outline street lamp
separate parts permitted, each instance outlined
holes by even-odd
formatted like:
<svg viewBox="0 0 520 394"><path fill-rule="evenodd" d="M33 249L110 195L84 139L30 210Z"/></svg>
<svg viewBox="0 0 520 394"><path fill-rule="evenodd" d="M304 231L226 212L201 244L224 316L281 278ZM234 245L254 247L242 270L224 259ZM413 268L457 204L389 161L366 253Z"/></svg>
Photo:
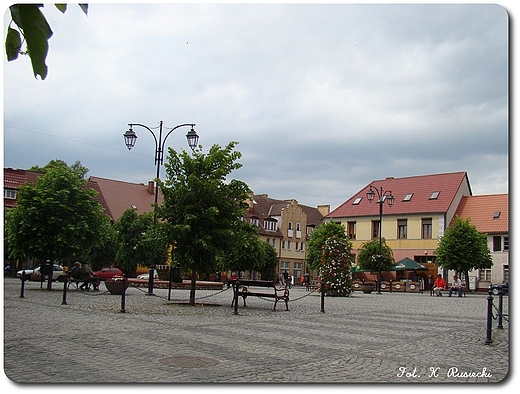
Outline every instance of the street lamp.
<svg viewBox="0 0 520 394"><path fill-rule="evenodd" d="M195 124L189 123L178 125L168 131L164 138L162 137L163 131L163 121L160 121L159 126L154 128L151 128L143 124L135 123L130 123L128 131L124 133L125 144L130 151L133 148L137 140L137 136L133 130L134 126L142 127L148 130L154 138L155 142L155 156L156 172L155 193L154 216L154 229L156 232L157 218L158 188L157 180L159 180L160 172L160 167L163 163L164 153L166 140L172 132L179 128L188 126L192 127L186 136L189 147L193 150L197 147L199 137L194 129ZM153 295L153 285L155 265L155 249L154 251L152 261L149 268L149 274L148 295ZM159 129L158 138L154 130Z"/></svg>
<svg viewBox="0 0 520 394"><path fill-rule="evenodd" d="M382 186L378 189L371 184L367 193L367 200L371 203L377 193L378 199L377 204L379 204L379 254L378 258L382 260L382 225L383 207L385 200L389 206L393 205L395 200L393 195L391 191L383 191ZM381 276L381 271L380 269L378 280L378 289L377 293L381 294L380 288Z"/></svg>

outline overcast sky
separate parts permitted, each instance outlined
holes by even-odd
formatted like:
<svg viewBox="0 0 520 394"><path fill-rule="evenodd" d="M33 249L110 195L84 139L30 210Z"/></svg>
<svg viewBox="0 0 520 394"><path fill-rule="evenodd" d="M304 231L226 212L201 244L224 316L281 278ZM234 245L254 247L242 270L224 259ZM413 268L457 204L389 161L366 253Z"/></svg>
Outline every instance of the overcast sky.
<svg viewBox="0 0 520 394"><path fill-rule="evenodd" d="M473 194L508 193L508 112L509 22L507 10L498 5L404 5L208 4L200 5L158 4L152 5L91 3L87 18L75 3L63 15L50 4L42 9L54 32L47 59L48 77L43 81L34 78L28 57L9 63L4 59L4 167L26 168L60 158L70 164L78 160L90 170L89 175L145 184L155 176L153 137L144 128L134 127L139 138L133 151L127 151L122 136L131 122L156 127L161 119L170 128L183 123L194 123L204 149L237 141L243 167L231 175L246 182L255 193L282 199L294 198L306 205L330 204L332 210L373 180L458 171L467 171ZM189 150L185 137L190 128L180 128L166 140L169 147ZM7 11L4 17L4 31L11 18Z"/></svg>

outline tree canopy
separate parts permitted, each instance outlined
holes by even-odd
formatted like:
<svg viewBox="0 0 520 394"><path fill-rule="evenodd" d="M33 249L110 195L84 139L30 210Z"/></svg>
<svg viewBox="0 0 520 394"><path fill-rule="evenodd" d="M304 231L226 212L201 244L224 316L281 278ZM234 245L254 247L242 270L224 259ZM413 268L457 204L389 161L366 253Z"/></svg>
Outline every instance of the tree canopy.
<svg viewBox="0 0 520 394"><path fill-rule="evenodd" d="M490 268L493 264L489 248L487 242L487 234L480 233L471 223L470 219L463 219L456 216L439 241L439 243L435 251L436 263L444 268L465 274L467 281L469 270L478 269Z"/></svg>
<svg viewBox="0 0 520 394"><path fill-rule="evenodd" d="M395 263L392 250L386 243L385 238L381 238L381 252L380 249L380 243L378 239L373 239L362 244L358 251L357 260L358 266L363 269L368 269L374 272L388 271Z"/></svg>
<svg viewBox="0 0 520 394"><path fill-rule="evenodd" d="M323 249L328 239L334 237L337 239L343 240L347 243L349 251L352 249L352 245L346 233L346 229L342 224L330 221L321 224L314 229L311 234L308 243L307 242L306 261L307 267L312 270L317 270L321 267L323 253Z"/></svg>
<svg viewBox="0 0 520 394"><path fill-rule="evenodd" d="M245 215L247 206L246 200L251 192L246 183L233 179L227 181L227 176L242 165L236 162L242 155L234 150L236 142L231 142L225 148L215 143L205 155L200 148L191 155L184 151L179 153L170 148L166 164L166 180L159 183L165 200L159 208L159 216L164 220L167 230L167 240L172 246L172 259L178 263L184 271L191 272L190 304L195 304L195 282L198 275L215 272L220 254L231 252L236 245L237 239L243 239L235 234L242 227L241 220Z"/></svg>
<svg viewBox="0 0 520 394"><path fill-rule="evenodd" d="M153 218L153 213L144 213L140 215L132 208L125 210L119 219L114 223L115 241L115 260L118 267L130 276L134 276L138 265L143 265L148 266L153 258L156 264L164 264L168 258L166 253L168 248L163 231L164 225L159 223L154 227Z"/></svg>
<svg viewBox="0 0 520 394"><path fill-rule="evenodd" d="M100 233L106 220L103 211L103 207L94 198L97 192L86 187L86 180L80 179L74 171L63 163L47 168L44 174L36 180L35 184L26 184L19 187L17 205L6 213L6 228L8 244L13 258L30 258L42 261L66 259L71 256L87 255L92 247L99 241Z"/></svg>

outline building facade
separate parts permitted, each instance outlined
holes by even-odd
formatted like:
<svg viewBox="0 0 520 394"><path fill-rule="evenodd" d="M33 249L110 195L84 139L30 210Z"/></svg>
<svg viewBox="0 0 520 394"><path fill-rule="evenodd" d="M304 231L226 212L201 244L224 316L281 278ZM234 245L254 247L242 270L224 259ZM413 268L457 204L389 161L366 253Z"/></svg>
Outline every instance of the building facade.
<svg viewBox="0 0 520 394"><path fill-rule="evenodd" d="M286 270L294 279L294 283L300 283L300 278L308 271L305 262L305 256L307 241L314 228L320 224L324 216L330 212L330 205L321 205L315 208L300 204L295 199L283 200L274 199L265 194L251 195L249 207L245 220L258 226L258 232L260 239L272 245L276 250L279 262L277 272L280 276Z"/></svg>

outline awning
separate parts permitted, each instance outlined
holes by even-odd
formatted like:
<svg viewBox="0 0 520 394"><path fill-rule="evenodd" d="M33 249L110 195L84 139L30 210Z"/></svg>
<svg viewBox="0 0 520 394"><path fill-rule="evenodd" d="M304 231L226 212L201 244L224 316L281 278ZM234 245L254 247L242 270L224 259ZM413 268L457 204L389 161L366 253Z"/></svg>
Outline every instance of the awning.
<svg viewBox="0 0 520 394"><path fill-rule="evenodd" d="M427 270L428 268L417 262L407 257L405 257L405 258L399 261L393 266L389 269L392 271L397 271L416 270Z"/></svg>

